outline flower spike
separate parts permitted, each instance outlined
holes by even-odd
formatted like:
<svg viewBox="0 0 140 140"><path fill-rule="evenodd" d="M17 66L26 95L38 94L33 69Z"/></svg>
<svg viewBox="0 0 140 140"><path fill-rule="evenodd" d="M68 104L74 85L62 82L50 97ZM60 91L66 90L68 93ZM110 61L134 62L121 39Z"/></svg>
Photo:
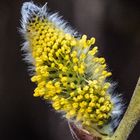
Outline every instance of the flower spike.
<svg viewBox="0 0 140 140"><path fill-rule="evenodd" d="M48 9L47 4L42 7L37 6L31 2L25 2L22 7L22 15L21 32L24 37L25 41L22 50L26 53L25 58L32 67L32 74L31 81L36 83L37 85L34 91L34 96L37 97L39 96L52 103L52 107L57 111L63 113L65 118L83 128L89 127L107 135L111 135L113 130L113 125L116 126L121 113L122 113L122 106L119 98L111 95L112 83L106 80L107 77L111 76L111 72L107 71L106 67L105 59L97 57L98 47L92 47L95 42L95 38L87 39L87 35L80 35L70 27L67 24L57 13L51 14Z"/></svg>

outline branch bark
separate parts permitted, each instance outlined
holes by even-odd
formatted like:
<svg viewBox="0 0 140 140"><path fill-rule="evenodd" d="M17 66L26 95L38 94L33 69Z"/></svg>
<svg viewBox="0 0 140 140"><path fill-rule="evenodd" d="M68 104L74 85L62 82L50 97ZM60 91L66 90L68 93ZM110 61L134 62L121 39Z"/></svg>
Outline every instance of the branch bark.
<svg viewBox="0 0 140 140"><path fill-rule="evenodd" d="M124 116L119 125L113 136L110 138L108 139L111 140L127 140L128 137L137 123L140 119L140 77L139 79L135 89L129 105Z"/></svg>

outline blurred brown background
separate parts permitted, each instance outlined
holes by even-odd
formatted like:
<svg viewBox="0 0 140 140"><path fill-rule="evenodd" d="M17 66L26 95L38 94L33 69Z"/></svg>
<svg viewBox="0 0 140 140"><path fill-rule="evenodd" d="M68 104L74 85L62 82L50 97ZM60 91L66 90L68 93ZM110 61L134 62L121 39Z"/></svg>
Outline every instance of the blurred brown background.
<svg viewBox="0 0 140 140"><path fill-rule="evenodd" d="M27 65L22 60L20 48L23 41L18 32L18 27L20 27L20 10L22 3L26 0L0 0L0 140L50 140L72 140L66 121L62 119L60 115L55 113L50 106L46 102L39 98L35 98L32 96L34 87L35 85L30 82L30 78L27 71ZM128 105L132 94L139 75L140 75L140 5L139 0L74 0L48 0L48 6L54 11L59 11L61 15L63 15L66 20L70 22L73 27L82 33L86 34L90 37L92 36L96 37L96 43L99 47L101 55L105 57L110 68L113 73L112 80L119 82L117 91L123 94L124 102ZM129 140L140 140L140 124L138 124L130 136ZM34 0L35 3L42 4L46 2L45 0Z"/></svg>

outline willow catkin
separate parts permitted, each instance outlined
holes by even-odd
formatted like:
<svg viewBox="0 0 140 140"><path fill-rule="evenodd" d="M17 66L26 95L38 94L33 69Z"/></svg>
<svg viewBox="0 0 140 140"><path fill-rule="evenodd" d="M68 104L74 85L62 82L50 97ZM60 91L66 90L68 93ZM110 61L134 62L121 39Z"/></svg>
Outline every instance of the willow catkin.
<svg viewBox="0 0 140 140"><path fill-rule="evenodd" d="M106 67L105 59L101 57L97 57L98 47L94 46L95 38L88 39L86 35L80 35L69 27L63 19L56 13L52 14L48 10L47 4L41 7L35 5L31 2L25 2L22 7L22 26L21 30L23 37L24 35L25 42L22 49L25 53L25 60L31 64L32 77L31 78L32 82L35 82L37 86L34 91L34 96L37 97L39 96L52 103L52 107L57 111L62 113L64 117L78 125L82 127L86 128L86 126L99 131L99 132L111 135L113 130L113 126L117 125L118 119L122 111L121 110L122 104L121 106L120 100L117 96L111 95L112 93L111 89L113 84L111 82L107 81L107 77L111 76L111 72L107 71Z"/></svg>

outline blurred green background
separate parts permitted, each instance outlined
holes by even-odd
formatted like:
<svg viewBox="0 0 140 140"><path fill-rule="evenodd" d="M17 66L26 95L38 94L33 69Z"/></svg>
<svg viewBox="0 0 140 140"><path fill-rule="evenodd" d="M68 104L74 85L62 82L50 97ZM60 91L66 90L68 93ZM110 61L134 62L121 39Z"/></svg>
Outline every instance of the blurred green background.
<svg viewBox="0 0 140 140"><path fill-rule="evenodd" d="M63 119L60 114L55 113L49 104L48 104L43 100L39 98L35 98L32 96L35 85L30 82L30 78L27 71L27 65L22 60L21 51L20 51L23 40L18 31L18 27L20 27L20 20L21 16L20 11L22 4L26 0L0 0L0 140L50 140L72 140L72 138L66 120ZM119 82L116 91L123 94L123 98L126 105L129 103L131 97L139 75L140 75L140 4L139 0L93 0L34 0L34 3L42 5L48 2L49 8L53 11L59 12L72 26L82 34L86 34L90 37L92 36L96 38L96 45L99 46L100 55L106 57L109 69L113 72L112 80ZM140 124L137 124L133 132L130 136L129 140L140 140Z"/></svg>

